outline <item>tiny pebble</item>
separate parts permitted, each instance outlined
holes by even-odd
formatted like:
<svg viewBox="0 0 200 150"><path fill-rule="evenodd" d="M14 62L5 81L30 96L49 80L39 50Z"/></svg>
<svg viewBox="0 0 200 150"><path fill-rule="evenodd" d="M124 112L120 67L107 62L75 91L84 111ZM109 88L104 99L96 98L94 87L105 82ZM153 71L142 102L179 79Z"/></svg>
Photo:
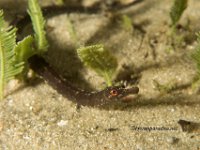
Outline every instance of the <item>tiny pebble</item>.
<svg viewBox="0 0 200 150"><path fill-rule="evenodd" d="M66 120L61 120L56 124L61 127L67 125L68 121Z"/></svg>
<svg viewBox="0 0 200 150"><path fill-rule="evenodd" d="M173 144L177 143L179 140L178 138L174 137L171 137L167 138L168 143Z"/></svg>

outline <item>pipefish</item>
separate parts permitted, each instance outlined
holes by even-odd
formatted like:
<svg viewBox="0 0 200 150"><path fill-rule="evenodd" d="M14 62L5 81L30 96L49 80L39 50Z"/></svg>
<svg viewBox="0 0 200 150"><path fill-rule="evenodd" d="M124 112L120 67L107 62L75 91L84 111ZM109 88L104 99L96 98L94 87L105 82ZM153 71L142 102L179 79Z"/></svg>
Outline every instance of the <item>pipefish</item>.
<svg viewBox="0 0 200 150"><path fill-rule="evenodd" d="M66 97L70 100L78 104L79 105L96 107L119 101L128 95L133 94L138 94L139 90L139 89L140 88L136 87L127 88L123 86L114 86L108 87L100 91L92 91L94 92L87 91L74 87L69 81L65 80L47 63L43 57L36 55L34 55L28 59L29 64L30 68L47 82L53 88L59 93ZM97 13L101 12L101 6L100 8L98 4L94 7L81 7L54 6L46 7L42 8L43 15L49 18L59 14L66 13L77 12L93 14L91 13ZM18 34L22 32L21 31L27 24L31 22L29 17L26 12L26 14L21 18L17 18L10 24L14 24L19 30L18 29ZM136 0L131 3L127 5L118 6L112 7L108 11L112 12L117 10L118 11L136 4L141 2L144 0Z"/></svg>
<svg viewBox="0 0 200 150"><path fill-rule="evenodd" d="M83 90L82 90L71 85L71 83L66 80L63 80L57 72L41 57L37 55L33 55L35 56L30 57L28 61L29 61L30 68L46 81L53 88L59 93L66 97L70 100L78 104L78 105L89 106L100 106L105 105L118 101L127 96L131 94L136 94L139 92L139 88L135 87L127 88L123 86L113 86L103 89L105 90L91 92Z"/></svg>

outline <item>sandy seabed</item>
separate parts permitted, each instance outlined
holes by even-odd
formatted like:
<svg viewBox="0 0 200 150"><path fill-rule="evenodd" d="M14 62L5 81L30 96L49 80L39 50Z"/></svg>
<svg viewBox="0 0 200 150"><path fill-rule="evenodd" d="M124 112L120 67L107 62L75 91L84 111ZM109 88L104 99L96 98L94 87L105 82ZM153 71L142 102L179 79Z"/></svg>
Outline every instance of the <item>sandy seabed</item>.
<svg viewBox="0 0 200 150"><path fill-rule="evenodd" d="M82 44L89 45L99 43L103 43L117 58L119 62L118 75L118 79L126 79L126 77L131 77L128 83L133 79L140 89L139 95L134 98L132 102L112 107L100 108L82 107L78 110L75 104L60 95L42 80L35 85L25 85L20 83L14 84L18 87L10 90L10 94L0 103L0 148L4 150L9 149L18 150L23 149L45 149L52 150L56 149L83 150L97 149L102 150L138 150L155 149L200 150L200 127L197 127L200 122L200 97L198 92L191 87L192 82L196 72L195 65L190 56L194 51L196 45L195 38L195 33L200 30L200 2L196 0L189 0L188 7L180 21L181 26L188 26L188 29L183 29L179 31L181 35L185 36L185 40L173 49L168 35L170 22L169 13L172 1L164 0L145 0L143 2L123 12L129 16L133 23L133 27L131 31L124 28L120 19L111 19L109 15L101 14L83 14L79 13L63 14L55 16L47 20L47 35L50 42L50 47L48 53L48 59L55 68L75 85L84 88L92 87L97 89L102 86L104 81L93 72L87 69L83 66L78 58L74 49L74 42L70 37L68 29L69 18L72 22L77 33L77 39ZM26 8L26 1L5 0L1 0L0 5L3 9L7 20L10 21L14 18L15 14L23 12ZM181 127L178 123L180 119L196 123L197 125L194 129L183 131ZM41 1L42 5L48 5L47 1ZM142 46L140 45L143 38Z"/></svg>

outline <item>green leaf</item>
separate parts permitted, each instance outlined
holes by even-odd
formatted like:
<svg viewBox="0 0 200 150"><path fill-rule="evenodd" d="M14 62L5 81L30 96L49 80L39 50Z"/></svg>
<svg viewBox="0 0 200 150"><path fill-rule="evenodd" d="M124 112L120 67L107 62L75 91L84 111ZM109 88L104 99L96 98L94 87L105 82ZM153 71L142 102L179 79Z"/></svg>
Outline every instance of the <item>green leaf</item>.
<svg viewBox="0 0 200 150"><path fill-rule="evenodd" d="M21 61L26 62L27 60L27 59L36 53L35 50L34 51L32 44L33 46L33 42L34 40L32 36L28 36L26 37L21 41L18 42L15 48L16 57L16 61L19 62L23 62Z"/></svg>
<svg viewBox="0 0 200 150"><path fill-rule="evenodd" d="M117 61L116 59L108 50L104 49L104 46L100 44L101 45L95 45L84 47L77 49L77 52L79 57L84 64L95 71L101 76L104 77L105 80L108 86L110 86L112 85L112 81L111 80L116 70L117 66Z"/></svg>
<svg viewBox="0 0 200 150"><path fill-rule="evenodd" d="M199 79L200 77L200 33L198 33L197 36L197 40L198 44L196 48L194 54L193 52L192 57L195 62L197 67Z"/></svg>
<svg viewBox="0 0 200 150"><path fill-rule="evenodd" d="M172 26L176 26L177 23L181 17L185 9L187 8L188 0L174 0L174 3L172 7L171 8L170 15L172 23Z"/></svg>
<svg viewBox="0 0 200 150"><path fill-rule="evenodd" d="M47 39L46 38L45 25L45 21L43 17L41 9L39 5L38 0L28 0L28 12L31 18L33 27L35 34L36 45L38 50L39 50L39 53L42 53L47 51L48 43Z"/></svg>
<svg viewBox="0 0 200 150"><path fill-rule="evenodd" d="M121 18L121 24L124 29L130 32L133 32L133 28L132 21L130 17L126 15L122 15Z"/></svg>
<svg viewBox="0 0 200 150"><path fill-rule="evenodd" d="M17 78L22 80L25 80L23 79L27 77L28 69L29 71L28 66L28 61L27 63L28 58L29 58L35 54L36 54L36 50L33 47L34 38L32 36L28 36L26 37L21 41L19 41L15 47L16 59L15 57L16 63L17 64L19 62L24 62L24 67L23 71L19 76L18 74Z"/></svg>
<svg viewBox="0 0 200 150"><path fill-rule="evenodd" d="M15 39L16 41L16 28L8 27L5 26L5 22L3 16L3 11L0 11L0 99L3 99L3 94L4 88L7 82L12 79L17 75L22 72L23 68L23 62L20 62L16 63L15 55L15 51L14 48L16 44Z"/></svg>
<svg viewBox="0 0 200 150"><path fill-rule="evenodd" d="M77 48L81 45L80 44L78 40L77 41L77 36L74 26L69 17L67 19L67 24L68 30L70 37L74 43Z"/></svg>

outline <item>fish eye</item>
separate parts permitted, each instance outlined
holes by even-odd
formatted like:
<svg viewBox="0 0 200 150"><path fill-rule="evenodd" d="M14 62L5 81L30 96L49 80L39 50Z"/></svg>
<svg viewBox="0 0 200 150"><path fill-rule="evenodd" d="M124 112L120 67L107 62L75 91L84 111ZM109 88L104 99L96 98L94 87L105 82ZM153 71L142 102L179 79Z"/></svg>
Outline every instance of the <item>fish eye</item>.
<svg viewBox="0 0 200 150"><path fill-rule="evenodd" d="M117 96L118 95L118 91L116 90L111 90L110 92L110 96Z"/></svg>

